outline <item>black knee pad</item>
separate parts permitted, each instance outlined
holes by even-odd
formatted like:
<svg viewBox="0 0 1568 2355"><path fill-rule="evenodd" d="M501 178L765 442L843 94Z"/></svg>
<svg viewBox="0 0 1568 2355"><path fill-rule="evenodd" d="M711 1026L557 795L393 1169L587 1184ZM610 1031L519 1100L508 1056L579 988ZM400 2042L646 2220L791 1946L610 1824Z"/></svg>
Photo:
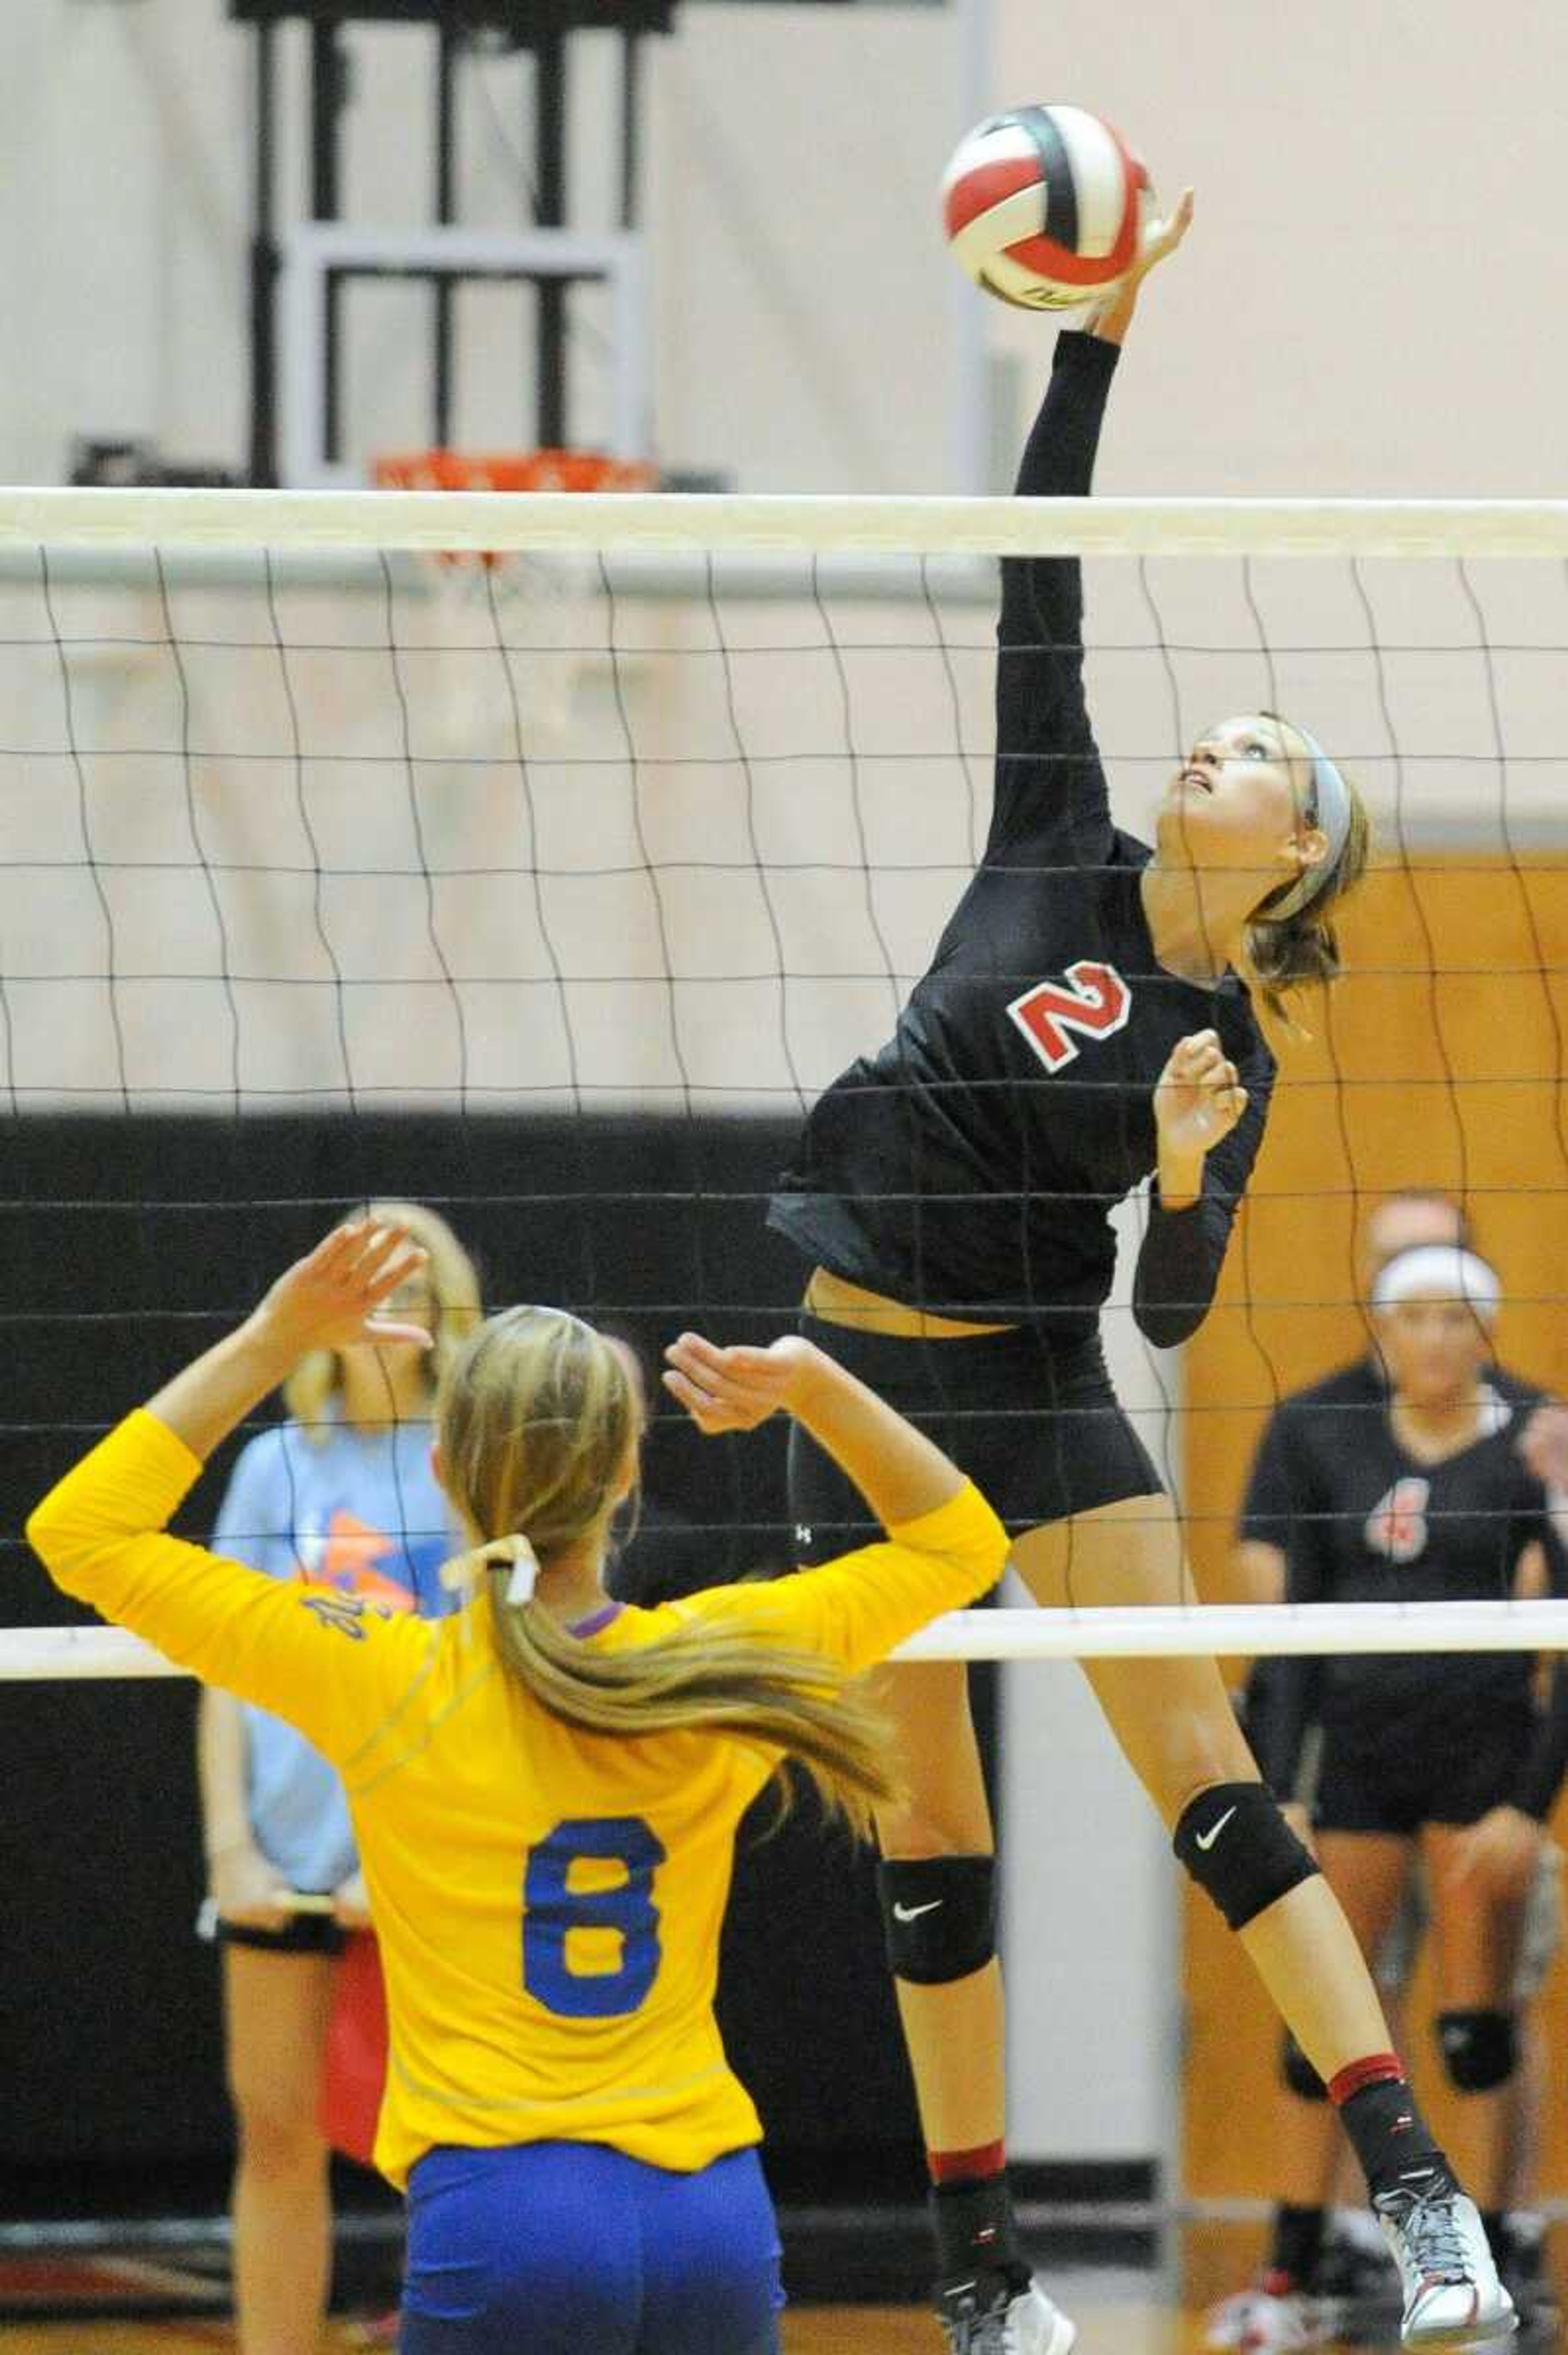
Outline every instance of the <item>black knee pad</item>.
<svg viewBox="0 0 1568 2355"><path fill-rule="evenodd" d="M893 1975L914 1985L938 1985L958 1980L981 1968L995 1954L995 1859L987 1854L914 1859L884 1859L878 1874L887 1956Z"/></svg>
<svg viewBox="0 0 1568 2355"><path fill-rule="evenodd" d="M1287 2088L1303 2100L1318 2103L1326 2102L1328 2098L1327 2087L1292 2033L1286 2029L1282 2042L1280 2055L1281 2074Z"/></svg>
<svg viewBox="0 0 1568 2355"><path fill-rule="evenodd" d="M1261 1783L1232 1783L1206 1790L1189 1805L1177 1826L1173 1844L1178 1859L1210 1897L1232 1930L1241 1929L1296 1886L1318 1872L1317 1863L1286 1823L1273 1795Z"/></svg>
<svg viewBox="0 0 1568 2355"><path fill-rule="evenodd" d="M1515 2020L1511 2012L1483 2009L1445 2011L1436 2017L1435 2030L1445 2068L1452 2085L1460 2092L1478 2093L1495 2090L1513 2075L1518 2062L1518 2039Z"/></svg>

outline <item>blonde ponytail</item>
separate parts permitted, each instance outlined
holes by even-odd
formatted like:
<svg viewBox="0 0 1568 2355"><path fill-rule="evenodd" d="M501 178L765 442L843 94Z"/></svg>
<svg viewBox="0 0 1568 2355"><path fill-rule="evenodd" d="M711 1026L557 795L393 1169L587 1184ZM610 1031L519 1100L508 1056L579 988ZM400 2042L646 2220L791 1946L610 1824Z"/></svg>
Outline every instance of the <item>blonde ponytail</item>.
<svg viewBox="0 0 1568 2355"><path fill-rule="evenodd" d="M749 1629L699 1616L663 1639L620 1652L602 1650L563 1630L535 1600L520 1572L584 1544L603 1547L616 1506L634 1481L643 1412L629 1365L611 1341L565 1311L514 1307L488 1320L447 1368L437 1403L437 1427L447 1493L480 1541L443 1573L452 1582L484 1581L502 1663L536 1701L556 1716L589 1732L629 1740L676 1732L704 1732L797 1759L828 1808L864 1836L874 1807L896 1796L888 1732L867 1700L826 1657L780 1651Z"/></svg>

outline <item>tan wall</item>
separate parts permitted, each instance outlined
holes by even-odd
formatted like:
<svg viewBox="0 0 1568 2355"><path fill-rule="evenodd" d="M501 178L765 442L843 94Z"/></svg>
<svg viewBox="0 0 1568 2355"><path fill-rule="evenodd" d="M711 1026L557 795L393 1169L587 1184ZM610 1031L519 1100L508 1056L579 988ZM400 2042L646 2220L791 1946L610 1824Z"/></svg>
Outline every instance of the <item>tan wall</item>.
<svg viewBox="0 0 1568 2355"><path fill-rule="evenodd" d="M660 453L672 464L731 466L749 490L955 488L950 426L955 322L1038 374L1051 338L1040 321L965 293L941 246L934 185L965 113L1045 98L1079 101L1123 123L1165 191L1195 183L1200 212L1187 254L1146 305L1104 482L1117 490L1544 494L1560 485L1565 336L1560 304L1541 296L1560 272L1561 92L1568 68L1568 14L1540 0L1504 11L1505 37L1477 39L1468 0L1319 0L1309 13L1236 0L1129 15L1093 0L952 0L944 7L687 4L647 59L645 218L652 243ZM54 479L70 431L153 431L179 453L237 461L243 452L251 43L216 0L139 0L135 6L8 0L0 123L10 167L0 238L9 341L28 361L0 377L0 474L14 482ZM357 27L345 152L345 208L367 224L421 223L430 213L429 40L412 30ZM426 432L424 290L361 287L349 304L351 440L381 448ZM464 74L462 212L473 226L516 225L531 162L525 68L497 61ZM512 438L530 367L518 297L478 289L462 305L474 328L459 391L460 436ZM574 221L593 229L614 219L616 51L608 35L576 44L571 76ZM281 207L285 220L304 208L304 38L282 45ZM592 331L573 352L581 430L598 430L609 371ZM966 65L967 27L990 18L989 64Z"/></svg>
<svg viewBox="0 0 1568 2355"><path fill-rule="evenodd" d="M1563 1269L1568 1263L1568 893L1562 867L1449 860L1376 872L1344 927L1350 974L1333 995L1331 1013L1314 1013L1311 1042L1282 1045L1282 1074L1265 1153L1226 1269L1219 1304L1189 1351L1185 1459L1194 1561L1206 1598L1228 1598L1227 1538L1256 1433L1273 1400L1357 1351L1362 1337L1349 1272L1356 1214L1369 1198L1401 1184L1442 1185L1464 1195L1508 1291L1499 1351L1509 1367L1554 1388L1568 1384ZM1192 2196L1264 2195L1289 2123L1275 2065L1277 2027L1243 1958L1206 1904L1188 1896L1185 2186ZM1417 1980L1408 2053L1440 2133L1452 2128L1454 2104L1432 2065L1424 1983ZM1568 2104L1551 2105L1543 2190L1568 2192ZM1543 2001L1556 2051L1568 2049L1568 1974L1559 1966Z"/></svg>

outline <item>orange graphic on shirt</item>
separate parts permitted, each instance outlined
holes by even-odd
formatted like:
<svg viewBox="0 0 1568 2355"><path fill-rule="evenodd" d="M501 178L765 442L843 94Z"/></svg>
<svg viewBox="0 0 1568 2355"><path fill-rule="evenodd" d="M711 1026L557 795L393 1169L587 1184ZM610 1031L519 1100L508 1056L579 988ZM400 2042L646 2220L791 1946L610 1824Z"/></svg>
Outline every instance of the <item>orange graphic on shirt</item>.
<svg viewBox="0 0 1568 2355"><path fill-rule="evenodd" d="M391 1537L343 1508L336 1508L330 1516L316 1565L311 1570L299 1563L299 1576L307 1584L323 1586L360 1597L389 1611L412 1612L416 1599L405 1584L383 1573L376 1564L397 1550Z"/></svg>

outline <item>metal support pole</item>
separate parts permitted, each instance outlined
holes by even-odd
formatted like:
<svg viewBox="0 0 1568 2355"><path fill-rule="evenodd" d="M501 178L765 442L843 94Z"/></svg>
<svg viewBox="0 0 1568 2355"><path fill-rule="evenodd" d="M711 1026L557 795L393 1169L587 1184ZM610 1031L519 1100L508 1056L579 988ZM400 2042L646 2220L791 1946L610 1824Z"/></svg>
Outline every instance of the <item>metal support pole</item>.
<svg viewBox="0 0 1568 2355"><path fill-rule="evenodd" d="M339 121L347 85L339 17L330 9L311 20L312 218L317 221L336 220L340 213ZM329 459L340 455L339 357L342 284L330 273L323 289L326 310L323 394L324 445Z"/></svg>
<svg viewBox="0 0 1568 2355"><path fill-rule="evenodd" d="M455 220L456 68L462 42L461 20L452 0L443 0L437 27L437 74L435 215L437 225L447 226ZM436 447L449 447L452 436L453 374L455 283L443 275L434 282L434 354L433 441Z"/></svg>
<svg viewBox="0 0 1568 2355"><path fill-rule="evenodd" d="M276 61L273 23L261 19L255 26L254 81L255 126L253 208L250 282L251 402L249 478L254 487L272 487L277 483L276 353L274 300L279 258L275 239L274 170L276 113Z"/></svg>
<svg viewBox="0 0 1568 2355"><path fill-rule="evenodd" d="M641 96L642 37L636 29L628 26L623 32L621 127L621 151L622 176L620 224L624 230L633 230L636 225L640 160L639 132Z"/></svg>
<svg viewBox="0 0 1568 2355"><path fill-rule="evenodd" d="M566 215L566 155L567 56L565 33L558 23L540 26L534 34L537 225L542 228L563 228ZM567 441L566 400L566 356L567 286L560 278L550 278L538 287L538 441L543 449L562 446Z"/></svg>

